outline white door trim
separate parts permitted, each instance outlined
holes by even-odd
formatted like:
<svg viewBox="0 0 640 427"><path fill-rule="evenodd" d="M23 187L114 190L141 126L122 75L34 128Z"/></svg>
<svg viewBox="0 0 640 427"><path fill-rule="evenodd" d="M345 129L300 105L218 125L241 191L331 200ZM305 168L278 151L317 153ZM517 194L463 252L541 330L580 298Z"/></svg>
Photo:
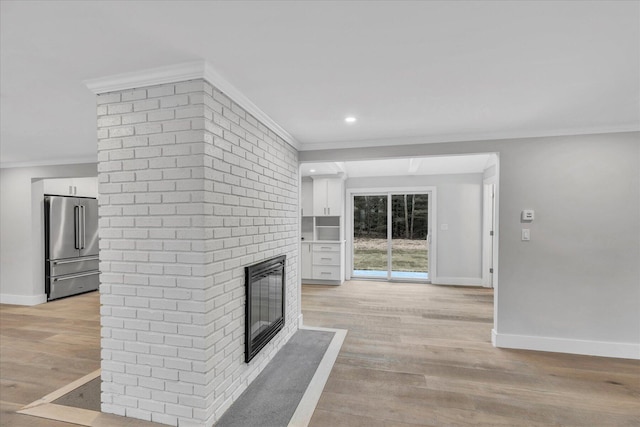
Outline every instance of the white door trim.
<svg viewBox="0 0 640 427"><path fill-rule="evenodd" d="M482 285L489 288L493 288L493 278L495 273L493 248L495 245L496 230L495 213L495 191L496 193L495 176L487 179L483 180L483 205L482 248ZM493 236L489 235L493 230ZM493 267L493 273L489 271Z"/></svg>

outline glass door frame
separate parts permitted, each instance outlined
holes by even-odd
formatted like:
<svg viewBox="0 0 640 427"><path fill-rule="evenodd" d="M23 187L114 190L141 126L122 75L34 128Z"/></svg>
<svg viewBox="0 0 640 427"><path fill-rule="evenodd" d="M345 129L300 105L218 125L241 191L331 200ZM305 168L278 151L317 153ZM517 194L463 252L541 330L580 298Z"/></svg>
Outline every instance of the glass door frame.
<svg viewBox="0 0 640 427"><path fill-rule="evenodd" d="M346 258L346 280L350 280L353 276L354 258L354 247L353 243L354 239L353 221L354 211L354 196L378 195L377 196L387 195L387 256L388 266L386 279L357 277L358 280L384 280L396 282L410 282L431 283L437 275L436 249L437 245L437 227L435 227L437 216L437 191L436 187L428 186L424 187L391 187L369 188L348 188L346 192L347 200L347 204L345 226L346 235L348 236L347 243ZM391 217L391 197L394 195L403 195L406 194L429 194L428 223L428 256L429 258L428 279L409 279L393 278L391 272L391 240L392 236Z"/></svg>

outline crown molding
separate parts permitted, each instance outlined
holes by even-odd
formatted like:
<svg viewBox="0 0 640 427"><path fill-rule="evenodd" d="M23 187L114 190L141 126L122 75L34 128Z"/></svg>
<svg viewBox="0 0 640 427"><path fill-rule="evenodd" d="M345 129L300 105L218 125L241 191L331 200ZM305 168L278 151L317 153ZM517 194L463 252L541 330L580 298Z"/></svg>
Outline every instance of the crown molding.
<svg viewBox="0 0 640 427"><path fill-rule="evenodd" d="M239 90L223 77L211 66L206 61L195 61L148 69L85 80L83 83L96 95L111 92L196 79L204 79L221 91L240 106L273 131L296 150L300 149L300 143L290 134Z"/></svg>
<svg viewBox="0 0 640 427"><path fill-rule="evenodd" d="M481 133L433 135L427 135L423 136L374 139L346 141L334 141L307 143L301 144L299 151L333 150L349 148L365 148L404 145L413 145L437 143L464 142L498 140L553 137L615 133L636 132L640 131L640 126L636 125L624 125L620 126L566 129L532 132L520 132L516 131L508 132Z"/></svg>
<svg viewBox="0 0 640 427"><path fill-rule="evenodd" d="M298 151L302 145L290 134L262 110L256 105L239 90L223 77L212 67L205 62L204 79L206 80L217 88L261 122L272 130L286 142Z"/></svg>
<svg viewBox="0 0 640 427"><path fill-rule="evenodd" d="M67 159L56 159L36 161L18 162L6 162L0 163L0 169L19 168L31 167L48 166L60 166L74 164L97 164L97 156L92 157L87 157Z"/></svg>
<svg viewBox="0 0 640 427"><path fill-rule="evenodd" d="M193 61L190 62L142 70L137 71L112 75L83 81L87 88L96 94L96 95L111 92L182 81L194 79L203 78L204 76L205 65L204 61Z"/></svg>

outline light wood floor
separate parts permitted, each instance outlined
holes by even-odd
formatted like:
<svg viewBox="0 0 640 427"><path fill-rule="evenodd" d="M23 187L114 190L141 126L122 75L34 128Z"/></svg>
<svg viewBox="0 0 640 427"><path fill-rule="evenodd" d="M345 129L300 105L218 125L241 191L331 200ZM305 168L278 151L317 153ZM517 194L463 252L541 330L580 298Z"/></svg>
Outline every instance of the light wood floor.
<svg viewBox="0 0 640 427"><path fill-rule="evenodd" d="M22 407L93 371L100 368L100 351L99 304L98 293L96 292L32 307L0 305L0 426L46 426L57 427L71 425L13 413Z"/></svg>
<svg viewBox="0 0 640 427"><path fill-rule="evenodd" d="M24 406L100 368L100 308L98 291L31 307L0 305L0 426L23 427L72 427L77 425L14 413ZM93 424L113 427L160 425L104 414Z"/></svg>
<svg viewBox="0 0 640 427"><path fill-rule="evenodd" d="M311 422L311 426L406 426L425 425L444 426L467 425L508 426L524 425L611 426L640 425L640 361L494 349L490 343L493 298L491 290L391 283L347 282L341 287L302 286L304 324L349 329L347 337ZM16 414L16 410L99 368L99 296L96 292L32 307L0 305L0 426L69 427L73 425ZM105 427L152 425L118 417L104 420Z"/></svg>
<svg viewBox="0 0 640 427"><path fill-rule="evenodd" d="M302 302L304 321L307 325L348 329L348 334L312 419L311 426L453 426L474 425L497 426L640 426L640 361L580 356L552 353L496 349L489 343L493 321L493 291L487 289L408 284L353 281L338 287L303 285Z"/></svg>

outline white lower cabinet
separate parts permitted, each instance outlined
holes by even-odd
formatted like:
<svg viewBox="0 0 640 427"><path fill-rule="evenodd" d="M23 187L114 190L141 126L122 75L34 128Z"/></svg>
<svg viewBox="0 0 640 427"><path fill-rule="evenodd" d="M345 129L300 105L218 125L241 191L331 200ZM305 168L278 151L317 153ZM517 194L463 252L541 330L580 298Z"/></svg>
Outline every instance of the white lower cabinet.
<svg viewBox="0 0 640 427"><path fill-rule="evenodd" d="M313 252L313 265L331 265L340 266L340 252Z"/></svg>
<svg viewBox="0 0 640 427"><path fill-rule="evenodd" d="M313 278L317 280L340 280L340 266L333 266L317 265L313 265Z"/></svg>
<svg viewBox="0 0 640 427"><path fill-rule="evenodd" d="M314 244L313 249L313 278L319 280L340 280L340 244L322 244Z"/></svg>
<svg viewBox="0 0 640 427"><path fill-rule="evenodd" d="M341 284L344 280L344 265L343 261L344 253L344 242L301 242L301 278L309 283L330 284Z"/></svg>

